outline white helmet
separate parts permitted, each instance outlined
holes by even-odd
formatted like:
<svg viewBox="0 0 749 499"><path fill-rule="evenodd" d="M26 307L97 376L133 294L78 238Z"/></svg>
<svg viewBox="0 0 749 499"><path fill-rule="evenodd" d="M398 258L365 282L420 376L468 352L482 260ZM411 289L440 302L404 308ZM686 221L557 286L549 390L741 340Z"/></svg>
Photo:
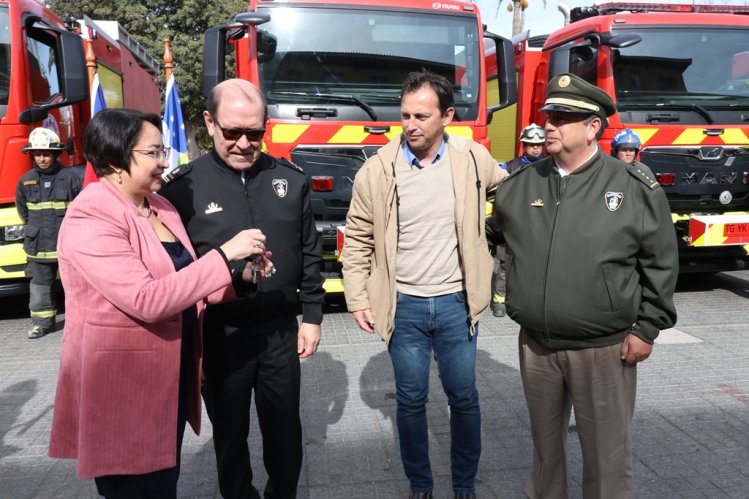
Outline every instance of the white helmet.
<svg viewBox="0 0 749 499"><path fill-rule="evenodd" d="M33 129L29 136L29 144L22 148L22 152L32 151L36 150L53 151L60 152L65 149L65 145L61 144L58 135L53 131L47 128L41 127Z"/></svg>
<svg viewBox="0 0 749 499"><path fill-rule="evenodd" d="M526 143L533 144L541 144L545 142L545 133L543 128L536 124L533 123L523 128L519 137L519 141Z"/></svg>

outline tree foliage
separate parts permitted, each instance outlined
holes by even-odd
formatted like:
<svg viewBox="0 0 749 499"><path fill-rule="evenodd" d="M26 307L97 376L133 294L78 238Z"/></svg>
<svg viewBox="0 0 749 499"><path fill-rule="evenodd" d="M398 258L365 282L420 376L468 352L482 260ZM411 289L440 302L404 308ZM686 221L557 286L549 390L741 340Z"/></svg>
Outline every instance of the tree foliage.
<svg viewBox="0 0 749 499"><path fill-rule="evenodd" d="M202 121L201 114L205 106L204 99L200 93L201 81L201 61L204 31L211 27L232 20L235 14L247 9L247 0L142 0L132 0L128 2L107 2L100 0L51 0L51 8L63 18L72 17L82 20L84 15L94 20L116 20L153 56L163 63L164 39L169 37L174 58L174 73L180 95L185 120L194 126ZM162 92L165 86L164 71L159 76Z"/></svg>

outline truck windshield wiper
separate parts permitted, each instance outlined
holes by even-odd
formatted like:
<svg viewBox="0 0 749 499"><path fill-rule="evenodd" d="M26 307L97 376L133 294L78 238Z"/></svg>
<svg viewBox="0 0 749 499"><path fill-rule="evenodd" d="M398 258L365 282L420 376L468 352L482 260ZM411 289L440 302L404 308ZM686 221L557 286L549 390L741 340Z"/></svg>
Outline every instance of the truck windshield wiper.
<svg viewBox="0 0 749 499"><path fill-rule="evenodd" d="M637 109L651 109L655 111L668 109L677 110L686 110L693 111L705 118L708 124L712 124L715 122L712 116L706 108L700 105L692 103L654 103L650 104L646 103L620 103L618 105L618 109L624 110Z"/></svg>
<svg viewBox="0 0 749 499"><path fill-rule="evenodd" d="M377 121L378 119L375 110L367 103L355 96L351 95L320 93L295 92L279 91L272 91L268 94L277 95L294 96L310 98L314 98L320 100L324 100L336 102L345 102L355 104L366 112L372 120Z"/></svg>

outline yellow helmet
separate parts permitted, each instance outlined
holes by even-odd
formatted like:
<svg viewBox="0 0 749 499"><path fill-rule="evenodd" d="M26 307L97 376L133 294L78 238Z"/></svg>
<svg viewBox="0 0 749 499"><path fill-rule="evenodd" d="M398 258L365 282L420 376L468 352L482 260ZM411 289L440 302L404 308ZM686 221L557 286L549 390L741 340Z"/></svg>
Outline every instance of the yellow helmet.
<svg viewBox="0 0 749 499"><path fill-rule="evenodd" d="M58 135L53 131L47 128L41 127L33 129L29 136L29 142L26 146L22 148L22 152L32 151L36 150L53 151L60 152L64 150L65 146L61 144Z"/></svg>

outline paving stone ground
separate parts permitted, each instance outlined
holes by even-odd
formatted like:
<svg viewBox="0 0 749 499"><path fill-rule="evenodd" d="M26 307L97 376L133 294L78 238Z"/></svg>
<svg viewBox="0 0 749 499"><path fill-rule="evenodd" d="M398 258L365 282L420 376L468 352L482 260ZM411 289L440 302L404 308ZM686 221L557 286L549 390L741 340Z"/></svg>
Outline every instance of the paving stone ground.
<svg viewBox="0 0 749 499"><path fill-rule="evenodd" d="M640 366L637 404L634 423L635 496L639 498L749 498L749 271L681 279L676 299L680 319L675 330L664 332L651 358ZM298 493L299 498L407 498L408 484L402 473L394 427L395 405L391 363L380 341L357 330L340 301L331 300L323 324L323 342L317 355L303 362L302 412L305 442L305 460ZM38 340L26 340L27 314L24 300L0 297L0 498L97 498L93 482L77 479L73 461L46 458L58 363L61 331ZM507 318L485 317L479 333L478 378L482 409L483 451L478 477L479 498L523 498L522 487L530 471L532 446L518 369L517 348L517 325ZM178 496L182 498L218 498L210 424L205 416L204 433L199 437L187 431ZM428 413L430 424L430 450L436 482L435 498L451 498L447 404L433 368ZM571 498L580 498L581 455L573 420L570 425L568 447ZM257 487L262 489L265 481L258 428L253 425L250 437Z"/></svg>

